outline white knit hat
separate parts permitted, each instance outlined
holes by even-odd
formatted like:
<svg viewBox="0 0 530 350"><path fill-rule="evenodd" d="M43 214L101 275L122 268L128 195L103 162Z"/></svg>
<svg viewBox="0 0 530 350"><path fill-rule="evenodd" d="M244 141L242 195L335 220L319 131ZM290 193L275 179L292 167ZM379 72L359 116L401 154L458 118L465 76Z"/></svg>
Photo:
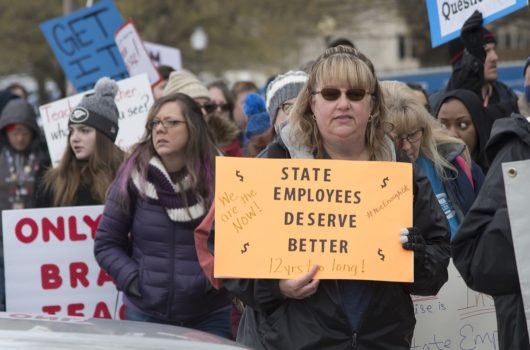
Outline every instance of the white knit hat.
<svg viewBox="0 0 530 350"><path fill-rule="evenodd" d="M190 72L186 70L182 70L178 71L175 71L170 74L166 87L164 88L163 95L164 96L174 93L181 93L187 95L193 99L200 98L205 98L210 99L210 96L208 90L200 81L195 75Z"/></svg>

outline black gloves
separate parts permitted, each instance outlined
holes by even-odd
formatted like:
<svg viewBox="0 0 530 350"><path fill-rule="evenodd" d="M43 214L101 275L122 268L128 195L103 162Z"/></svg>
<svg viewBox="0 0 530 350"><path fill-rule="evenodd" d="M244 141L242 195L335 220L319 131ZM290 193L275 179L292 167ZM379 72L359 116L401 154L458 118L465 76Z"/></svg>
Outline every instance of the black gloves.
<svg viewBox="0 0 530 350"><path fill-rule="evenodd" d="M425 246L426 242L417 227L409 227L400 231L400 241L404 249L413 251L416 253L423 253L425 250Z"/></svg>
<svg viewBox="0 0 530 350"><path fill-rule="evenodd" d="M482 26L483 20L482 13L476 10L465 22L462 28L461 33L461 38L467 51L479 61L484 64L486 54L485 56L484 46L485 42L484 37L485 32Z"/></svg>

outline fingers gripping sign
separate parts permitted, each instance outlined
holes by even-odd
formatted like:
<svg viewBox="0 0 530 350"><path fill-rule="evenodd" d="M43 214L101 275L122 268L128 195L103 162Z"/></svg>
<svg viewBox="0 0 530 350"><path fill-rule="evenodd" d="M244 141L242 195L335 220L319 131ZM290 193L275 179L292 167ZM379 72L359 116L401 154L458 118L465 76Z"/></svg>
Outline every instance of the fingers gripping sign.
<svg viewBox="0 0 530 350"><path fill-rule="evenodd" d="M400 241L402 244L403 248L407 250L411 250L418 253L425 251L425 241L418 228L414 227L411 227L400 230Z"/></svg>
<svg viewBox="0 0 530 350"><path fill-rule="evenodd" d="M283 295L287 298L298 299L304 299L309 297L316 293L319 284L319 280L314 278L319 269L319 265L314 265L309 272L305 275L299 278L295 279L288 279L280 280L279 285L280 290Z"/></svg>

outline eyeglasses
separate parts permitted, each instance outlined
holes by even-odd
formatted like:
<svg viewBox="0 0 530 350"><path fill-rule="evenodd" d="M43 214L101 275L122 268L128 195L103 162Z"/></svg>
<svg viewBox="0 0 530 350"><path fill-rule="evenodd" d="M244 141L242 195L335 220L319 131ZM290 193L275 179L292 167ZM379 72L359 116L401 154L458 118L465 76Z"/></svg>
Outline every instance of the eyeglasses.
<svg viewBox="0 0 530 350"><path fill-rule="evenodd" d="M291 102L285 102L280 105L281 110L286 114L289 114L292 109L294 104Z"/></svg>
<svg viewBox="0 0 530 350"><path fill-rule="evenodd" d="M394 136L395 141L399 144L402 144L404 140L407 140L410 144L415 143L419 141L422 138L424 130L425 129L421 128L403 137L398 136Z"/></svg>
<svg viewBox="0 0 530 350"><path fill-rule="evenodd" d="M186 121L181 120L169 119L160 120L158 119L153 119L152 121L148 123L147 128L148 126L148 130L154 130L157 126L161 124L165 129L169 129L174 127L180 124L186 124Z"/></svg>
<svg viewBox="0 0 530 350"><path fill-rule="evenodd" d="M324 88L319 91L312 92L312 95L321 94L324 99L328 101L335 101L341 97L342 93L341 89L335 88ZM367 94L372 95L372 94L363 89L357 88L353 88L345 91L347 98L351 101L359 101L363 99Z"/></svg>
<svg viewBox="0 0 530 350"><path fill-rule="evenodd" d="M214 113L217 108L217 106L215 103L211 102L207 102L207 103L199 105L201 109L205 109L203 110L208 114Z"/></svg>

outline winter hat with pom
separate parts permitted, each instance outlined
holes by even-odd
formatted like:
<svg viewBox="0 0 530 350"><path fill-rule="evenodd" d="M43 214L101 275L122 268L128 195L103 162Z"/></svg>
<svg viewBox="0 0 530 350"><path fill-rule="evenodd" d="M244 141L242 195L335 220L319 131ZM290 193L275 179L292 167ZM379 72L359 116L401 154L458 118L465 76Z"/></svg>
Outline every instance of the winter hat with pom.
<svg viewBox="0 0 530 350"><path fill-rule="evenodd" d="M118 91L118 87L115 81L107 77L103 77L97 81L94 91L87 94L83 97L81 101L73 110L69 119L69 124L81 124L93 127L114 142L117 136L119 128L118 124L119 116L119 112L116 104L114 100Z"/></svg>
<svg viewBox="0 0 530 350"><path fill-rule="evenodd" d="M248 120L243 136L243 143L247 144L250 139L254 136L260 134L264 132L271 127L270 119L269 115L265 106L265 100L259 95L255 93L249 93L245 98L243 104L243 113L247 116Z"/></svg>

